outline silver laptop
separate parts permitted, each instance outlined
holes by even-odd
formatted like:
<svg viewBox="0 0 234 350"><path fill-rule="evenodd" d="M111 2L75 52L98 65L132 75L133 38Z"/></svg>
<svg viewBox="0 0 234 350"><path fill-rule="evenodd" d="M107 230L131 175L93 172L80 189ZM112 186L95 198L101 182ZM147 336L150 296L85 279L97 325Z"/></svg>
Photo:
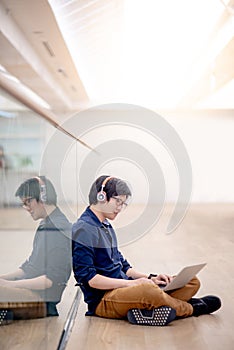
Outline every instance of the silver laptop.
<svg viewBox="0 0 234 350"><path fill-rule="evenodd" d="M205 263L201 263L203 264L200 264L184 267L176 276L172 281L165 286L160 286L160 288L164 291L168 291L184 287L202 268L207 264Z"/></svg>

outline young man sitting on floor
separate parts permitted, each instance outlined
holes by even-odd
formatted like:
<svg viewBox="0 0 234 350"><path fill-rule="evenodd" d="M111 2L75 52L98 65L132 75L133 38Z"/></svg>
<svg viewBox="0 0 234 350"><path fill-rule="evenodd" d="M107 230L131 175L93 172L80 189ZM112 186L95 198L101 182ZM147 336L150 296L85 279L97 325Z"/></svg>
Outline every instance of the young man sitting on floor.
<svg viewBox="0 0 234 350"><path fill-rule="evenodd" d="M92 185L89 195L89 206L73 226L72 235L73 268L75 277L84 295L84 299L88 306L87 315L94 315L109 318L128 318L129 322L136 324L162 326L166 325L177 317L197 316L214 312L222 306L219 298L214 296L208 296L201 298L193 298L200 286L199 280L195 276L185 287L169 292L163 292L158 285L165 285L171 281L173 277L165 274L152 275L148 276L134 269L119 251L115 232L108 220L114 220L123 208L127 206L127 200L131 195L131 191L125 182L118 178L107 176L100 176Z"/></svg>

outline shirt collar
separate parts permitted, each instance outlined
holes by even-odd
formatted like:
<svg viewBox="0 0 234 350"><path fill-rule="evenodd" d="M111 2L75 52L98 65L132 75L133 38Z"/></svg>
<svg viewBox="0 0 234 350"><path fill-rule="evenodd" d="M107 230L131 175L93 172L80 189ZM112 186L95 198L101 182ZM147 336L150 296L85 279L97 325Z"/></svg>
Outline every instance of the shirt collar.
<svg viewBox="0 0 234 350"><path fill-rule="evenodd" d="M90 206L88 206L82 216L82 219L85 219L85 221L90 221L90 218L92 222L101 227L102 226L104 225L106 227L112 227L109 221L106 218L102 223L95 214L90 208Z"/></svg>

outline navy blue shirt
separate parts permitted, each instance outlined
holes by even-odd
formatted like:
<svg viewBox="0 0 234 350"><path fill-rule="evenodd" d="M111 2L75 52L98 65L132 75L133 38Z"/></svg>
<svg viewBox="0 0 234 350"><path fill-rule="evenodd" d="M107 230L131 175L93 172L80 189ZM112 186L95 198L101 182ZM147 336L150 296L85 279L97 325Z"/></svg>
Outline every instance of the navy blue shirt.
<svg viewBox="0 0 234 350"><path fill-rule="evenodd" d="M42 297L44 301L52 301L58 303L61 299L61 297L71 273L71 269L72 265L71 260L71 224L57 206L54 211L41 222L36 232L33 243L33 249L30 257L19 267L24 271L25 275L24 278L29 279L37 277L45 274L53 283L51 287L43 290L38 290L37 293Z"/></svg>
<svg viewBox="0 0 234 350"><path fill-rule="evenodd" d="M88 306L88 310L87 315L91 315L95 314L95 310L106 291L90 287L88 283L96 274L112 278L121 279L129 279L126 274L127 270L131 267L127 260L124 258L118 249L116 235L110 223L106 219L104 222L100 222L96 215L88 207L78 220L73 226L72 231L72 244L73 266L74 276L84 295L84 299Z"/></svg>

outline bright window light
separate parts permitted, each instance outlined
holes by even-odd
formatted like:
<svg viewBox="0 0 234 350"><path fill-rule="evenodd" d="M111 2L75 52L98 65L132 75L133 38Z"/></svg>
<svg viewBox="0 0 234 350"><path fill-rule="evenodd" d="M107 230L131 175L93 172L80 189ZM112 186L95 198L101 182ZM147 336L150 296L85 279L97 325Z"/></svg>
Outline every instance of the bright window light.
<svg viewBox="0 0 234 350"><path fill-rule="evenodd" d="M91 100L100 103L120 102L133 103L156 109L164 108L168 109L176 107L196 81L200 79L205 70L212 65L216 55L233 36L233 18L224 27L219 29L215 38L211 39L217 24L226 9L222 1L218 0L197 0L192 2L187 0L168 1L152 0L109 0L102 11L98 11L98 1L87 2L85 7L78 1L49 0L52 8L86 90Z"/></svg>

